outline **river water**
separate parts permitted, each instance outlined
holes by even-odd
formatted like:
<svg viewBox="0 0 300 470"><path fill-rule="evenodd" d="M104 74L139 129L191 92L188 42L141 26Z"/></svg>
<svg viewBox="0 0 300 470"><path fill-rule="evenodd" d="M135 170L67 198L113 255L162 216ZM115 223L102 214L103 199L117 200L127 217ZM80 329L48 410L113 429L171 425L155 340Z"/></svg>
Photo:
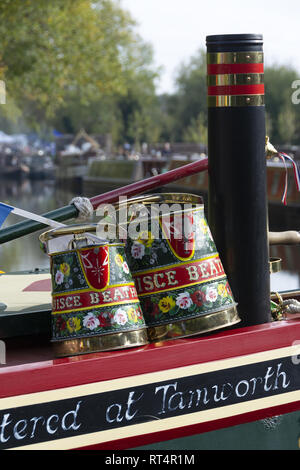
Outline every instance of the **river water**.
<svg viewBox="0 0 300 470"><path fill-rule="evenodd" d="M70 201L76 194L65 188L61 188L56 186L54 181L38 180L24 180L20 181L8 180L10 181L0 180L0 201L25 210L38 214L42 214L55 209L69 204ZM43 231L40 231L6 243L0 246L0 270L7 272L24 271L39 268L49 268L49 260L47 256L40 248L38 236ZM3 228L21 221L26 220L11 213L6 220L2 227Z"/></svg>
<svg viewBox="0 0 300 470"><path fill-rule="evenodd" d="M42 180L38 181L25 180L21 181L7 180L0 180L0 201L26 210L38 214L42 214L55 209L69 204L72 197L81 195L65 188L56 186L55 181L48 181ZM33 270L37 268L44 269L49 267L49 260L46 254L40 248L38 236L42 231L28 235L16 240L8 242L0 246L0 271L11 272ZM293 247L286 246L272 248L271 256L282 258L282 270L278 273L271 274L271 290L278 291L296 289L300 289L300 247L297 246ZM25 220L11 213L4 223L3 228L23 220Z"/></svg>

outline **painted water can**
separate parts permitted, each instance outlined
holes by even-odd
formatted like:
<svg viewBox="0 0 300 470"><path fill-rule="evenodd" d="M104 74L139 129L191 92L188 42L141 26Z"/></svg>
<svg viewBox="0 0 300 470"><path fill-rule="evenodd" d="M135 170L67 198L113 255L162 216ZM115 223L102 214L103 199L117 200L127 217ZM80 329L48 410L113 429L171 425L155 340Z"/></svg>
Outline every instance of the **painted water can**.
<svg viewBox="0 0 300 470"><path fill-rule="evenodd" d="M167 194L158 194L133 198L126 201L127 217L127 237L125 250L129 266L133 276L144 316L148 329L149 341L157 341L195 335L234 325L240 321L235 302L204 213L204 206L202 198L196 195L175 193ZM129 226L135 222L139 223L139 232ZM120 234L125 233L125 224L120 228ZM118 205L118 211L124 210L124 205Z"/></svg>
<svg viewBox="0 0 300 470"><path fill-rule="evenodd" d="M81 226L77 225L51 230L40 235L40 240L44 245L50 258L50 265L52 284L52 340L56 357L84 354L92 352L120 349L148 344L147 330L134 283L126 259L123 243L111 243L98 240L95 236L96 225Z"/></svg>

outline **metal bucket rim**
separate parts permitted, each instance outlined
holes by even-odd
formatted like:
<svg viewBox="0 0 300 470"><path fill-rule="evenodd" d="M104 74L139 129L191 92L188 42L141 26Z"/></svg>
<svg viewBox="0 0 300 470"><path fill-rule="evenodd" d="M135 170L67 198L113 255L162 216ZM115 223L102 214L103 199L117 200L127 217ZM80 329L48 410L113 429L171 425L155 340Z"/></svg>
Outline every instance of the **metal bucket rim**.
<svg viewBox="0 0 300 470"><path fill-rule="evenodd" d="M136 204L140 204L146 206L155 203L162 203L183 204L185 203L195 205L191 208L183 208L179 210L171 211L163 215L174 214L184 214L185 212L189 212L199 210L203 210L204 208L203 198L198 195L187 193L153 193L155 194L137 196L129 199L120 203L115 203L114 206L117 212L126 207ZM108 225L112 224L109 218L105 218L97 225ZM118 223L118 227L123 227L131 223L131 220L122 221ZM139 214L139 223L146 219L148 219L148 215L143 216ZM151 218L161 217L159 211L155 215L151 210ZM187 196L191 200L186 200ZM173 195L175 198L173 199Z"/></svg>
<svg viewBox="0 0 300 470"><path fill-rule="evenodd" d="M130 204L142 203L146 204L158 202L158 201L166 203L193 203L199 206L204 207L203 199L202 196L191 193L171 193L155 193L147 195L141 195L132 197L129 199L120 203L114 203L114 206L119 208L120 207L127 206ZM188 197L191 200L187 200Z"/></svg>
<svg viewBox="0 0 300 470"><path fill-rule="evenodd" d="M93 249L96 248L108 246L119 246L124 247L126 243L122 242L109 242L104 244L102 244L96 245L98 244L92 245L88 245L77 248L72 249L68 250L65 250L54 252L49 253L49 257L54 256L65 254L68 254L79 251L87 250L93 248Z"/></svg>
<svg viewBox="0 0 300 470"><path fill-rule="evenodd" d="M42 243L46 242L51 239L61 236L68 235L83 234L89 231L94 232L96 231L96 228L97 224L76 224L67 226L64 227L60 227L48 230L39 235L39 239Z"/></svg>
<svg viewBox="0 0 300 470"><path fill-rule="evenodd" d="M145 325L146 326L142 326L139 328L135 328L125 329L121 331L100 333L90 334L86 334L75 336L70 335L70 336L63 338L52 338L50 339L50 343L62 343L66 341L75 340L95 338L100 338L106 336L106 337L111 336L115 336L124 333L133 333L145 330L147 330L147 326Z"/></svg>

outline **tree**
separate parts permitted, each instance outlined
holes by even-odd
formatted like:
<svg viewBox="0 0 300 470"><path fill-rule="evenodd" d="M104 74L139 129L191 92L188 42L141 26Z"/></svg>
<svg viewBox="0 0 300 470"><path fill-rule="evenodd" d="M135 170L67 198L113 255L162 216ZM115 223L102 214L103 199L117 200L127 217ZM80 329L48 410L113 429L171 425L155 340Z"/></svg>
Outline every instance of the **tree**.
<svg viewBox="0 0 300 470"><path fill-rule="evenodd" d="M207 99L206 76L206 54L201 48L196 55L191 57L191 58L187 64L182 64L179 69L176 81L176 87L179 101L178 105L177 114L180 124L177 129L177 138L182 140L185 129L192 125L198 118L200 113L202 117L202 125L206 126L207 122Z"/></svg>
<svg viewBox="0 0 300 470"><path fill-rule="evenodd" d="M199 126L205 129L207 125L207 102L206 79L206 55L204 51L200 49L195 56L194 56L186 63L181 64L178 70L176 80L176 88L174 96L164 97L165 113L173 117L169 122L169 137L163 140L178 141L182 141L190 138L199 142L199 138L203 139L199 132ZM205 140L205 132L200 131Z"/></svg>
<svg viewBox="0 0 300 470"><path fill-rule="evenodd" d="M185 129L183 133L183 141L188 142L201 143L205 145L207 145L208 141L207 130L206 119L203 113L204 112L200 112L197 118L192 118L191 122Z"/></svg>
<svg viewBox="0 0 300 470"><path fill-rule="evenodd" d="M293 142L295 136L296 128L296 118L295 114L293 110L290 106L285 105L285 107L281 111L278 116L277 122L278 128L278 136L280 143L285 144L287 143L290 144Z"/></svg>
<svg viewBox="0 0 300 470"><path fill-rule="evenodd" d="M134 32L134 22L128 13L121 9L118 0L47 0L2 0L0 7L0 79L5 80L8 101L13 100L16 106L22 110L22 118L38 128L40 122L57 123L57 112L75 131L82 127L83 116L89 121L87 127L94 129L108 128L117 118L115 104L122 97L128 96L130 90L138 88L140 82L146 84L153 94L153 83L157 72L152 70L152 51ZM96 107L99 112L95 113Z"/></svg>
<svg viewBox="0 0 300 470"><path fill-rule="evenodd" d="M297 118L299 121L300 115L300 109L292 103L291 95L293 91L291 87L294 80L297 79L297 71L293 68L280 65L274 65L265 67L264 80L265 78L265 94L267 114L272 123L270 135L270 139L275 146L281 144L300 143L300 135L297 131Z"/></svg>
<svg viewBox="0 0 300 470"><path fill-rule="evenodd" d="M162 101L165 120L164 132L165 140L178 141L197 141L201 138L201 143L205 143L207 122L206 53L200 49L193 57L179 68L176 80L176 92L172 95L164 96ZM294 90L291 85L298 77L297 71L293 68L280 65L266 66L264 75L265 83L266 114L267 122L267 132L273 144L281 144L300 143L300 105L293 104L291 97Z"/></svg>

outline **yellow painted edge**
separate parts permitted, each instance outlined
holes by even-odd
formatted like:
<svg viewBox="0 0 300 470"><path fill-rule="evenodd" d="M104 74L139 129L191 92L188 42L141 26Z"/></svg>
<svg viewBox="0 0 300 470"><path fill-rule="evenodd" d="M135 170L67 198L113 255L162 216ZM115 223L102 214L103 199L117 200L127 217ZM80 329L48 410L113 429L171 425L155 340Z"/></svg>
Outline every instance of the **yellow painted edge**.
<svg viewBox="0 0 300 470"><path fill-rule="evenodd" d="M97 309L103 309L109 306L120 305L124 305L134 303L138 303L139 301L139 299L134 299L136 300L130 300L107 303L102 305L98 305L96 304L92 306L81 308L68 310L58 311L52 311L53 316L54 315L70 313L74 312L90 310Z"/></svg>

